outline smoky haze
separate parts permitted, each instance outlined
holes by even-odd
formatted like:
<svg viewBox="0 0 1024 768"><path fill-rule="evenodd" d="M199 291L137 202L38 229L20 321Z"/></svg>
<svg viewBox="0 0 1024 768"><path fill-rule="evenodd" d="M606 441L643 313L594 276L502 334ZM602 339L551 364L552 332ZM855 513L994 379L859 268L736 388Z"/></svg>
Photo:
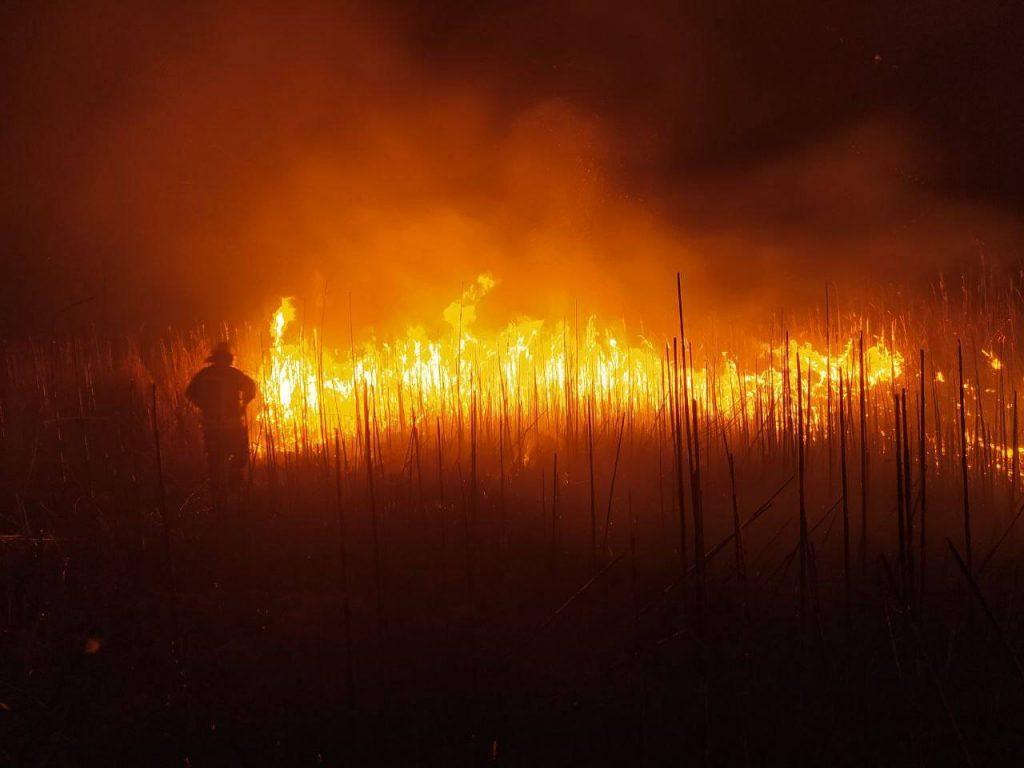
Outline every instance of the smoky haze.
<svg viewBox="0 0 1024 768"><path fill-rule="evenodd" d="M389 330L413 323L442 324L442 309L482 272L498 281L480 308L481 319L502 322L519 313L559 319L575 307L656 324L671 318L674 270L682 269L692 312L704 316L747 316L819 300L825 280L853 293L969 268L980 256L1008 265L1019 259L1022 152L1018 14L946 2L887 11L825 3L802 9L744 3L630 4L417 3L179 4L85 3L5 8L3 14L4 122L0 135L5 170L0 206L7 266L0 317L7 335L84 323L146 324L261 321L283 294L315 300L326 290L330 321L347 325L349 296L357 325Z"/></svg>

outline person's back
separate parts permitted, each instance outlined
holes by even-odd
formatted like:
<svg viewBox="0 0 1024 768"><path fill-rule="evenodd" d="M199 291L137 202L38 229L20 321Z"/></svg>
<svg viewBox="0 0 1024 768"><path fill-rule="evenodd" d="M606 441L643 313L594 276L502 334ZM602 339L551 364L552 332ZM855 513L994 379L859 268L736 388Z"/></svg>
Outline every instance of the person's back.
<svg viewBox="0 0 1024 768"><path fill-rule="evenodd" d="M207 361L209 365L199 371L193 378L185 392L187 398L200 409L211 485L215 500L221 496L225 482L235 487L240 483L242 473L248 462L248 430L246 420L246 407L256 396L256 384L250 377L232 365L234 357L227 343L223 342L216 346Z"/></svg>
<svg viewBox="0 0 1024 768"><path fill-rule="evenodd" d="M205 429L232 428L244 424L245 406L256 396L256 383L240 370L230 365L216 363L203 368L195 375L186 391L186 395L201 411Z"/></svg>

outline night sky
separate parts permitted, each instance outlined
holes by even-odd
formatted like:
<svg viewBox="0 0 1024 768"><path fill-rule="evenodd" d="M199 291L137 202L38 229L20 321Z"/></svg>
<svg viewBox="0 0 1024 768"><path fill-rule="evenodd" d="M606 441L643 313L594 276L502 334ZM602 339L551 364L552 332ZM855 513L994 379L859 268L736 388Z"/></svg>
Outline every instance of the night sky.
<svg viewBox="0 0 1024 768"><path fill-rule="evenodd" d="M1024 8L1014 3L758 3L729 1L691 3L499 2L231 4L135 3L5 3L2 8L0 149L4 169L0 207L7 277L0 289L0 320L7 335L87 323L148 324L255 320L283 294L352 299L359 324L430 322L474 275L489 270L498 280L492 311L561 316L574 300L607 314L643 314L651 291L671 296L672 272L682 268L696 310L755 312L817 300L826 279L853 293L886 281L919 281L969 268L983 255L994 264L1016 264L1022 242L1019 214L1024 197L1024 58L1019 54Z"/></svg>

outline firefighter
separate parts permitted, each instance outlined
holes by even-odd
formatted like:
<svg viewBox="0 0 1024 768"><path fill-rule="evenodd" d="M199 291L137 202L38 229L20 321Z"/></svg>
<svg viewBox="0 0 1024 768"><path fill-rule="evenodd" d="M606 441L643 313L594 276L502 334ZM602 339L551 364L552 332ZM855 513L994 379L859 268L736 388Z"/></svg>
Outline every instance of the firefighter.
<svg viewBox="0 0 1024 768"><path fill-rule="evenodd" d="M219 342L205 361L209 364L195 375L185 391L186 396L201 412L210 484L215 502L222 498L225 488L236 490L240 488L244 471L248 464L249 452L246 406L256 397L256 384L249 376L233 365L234 355L228 342Z"/></svg>

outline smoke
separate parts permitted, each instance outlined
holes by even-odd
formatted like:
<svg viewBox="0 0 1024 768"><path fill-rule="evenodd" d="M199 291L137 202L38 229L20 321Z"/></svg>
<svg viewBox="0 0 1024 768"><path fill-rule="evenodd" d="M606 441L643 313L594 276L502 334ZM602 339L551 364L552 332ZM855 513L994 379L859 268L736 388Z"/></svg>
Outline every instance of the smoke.
<svg viewBox="0 0 1024 768"><path fill-rule="evenodd" d="M200 9L105 3L40 9L11 18L5 54L13 68L9 121L1 138L8 173L0 200L13 277L3 297L5 328L34 327L60 319L125 323L263 321L284 294L309 300L339 329L349 322L386 332L412 324L445 327L445 308L482 274L494 275L494 290L471 301L478 322L502 324L518 314L560 319L579 309L656 325L672 320L675 270L682 270L690 311L704 317L748 316L818 300L826 279L853 290L962 268L983 251L1003 260L1017 257L1019 223L990 203L950 197L944 153L912 119L836 108L831 120L802 128L803 113L779 108L794 137L749 130L765 107L740 113L712 93L703 67L727 58L710 41L679 57L658 9L623 20L615 10L596 12L591 38L571 23L580 9L560 6L550 19L520 11L507 19L489 6L468 22L451 7L429 14L416 6L309 3L288 12L246 3L209 4ZM714 115L742 115L751 141L725 141ZM601 48L641 69L601 81ZM473 30L493 34L496 50L485 53ZM697 46L699 17L681 38ZM550 45L561 30L565 51Z"/></svg>
<svg viewBox="0 0 1024 768"><path fill-rule="evenodd" d="M674 201L677 220L688 222L687 237L692 251L703 255L704 280L716 302L724 295L734 310L756 315L768 308L799 308L813 302L821 303L826 281L854 301L876 301L886 287L920 290L934 283L939 276L973 273L987 256L990 264L1010 264L1019 257L1022 231L1019 220L989 203L954 198L939 191L943 171L940 153L905 122L879 120L862 123L817 140L792 153L769 159L734 174L724 174L685 188Z"/></svg>

